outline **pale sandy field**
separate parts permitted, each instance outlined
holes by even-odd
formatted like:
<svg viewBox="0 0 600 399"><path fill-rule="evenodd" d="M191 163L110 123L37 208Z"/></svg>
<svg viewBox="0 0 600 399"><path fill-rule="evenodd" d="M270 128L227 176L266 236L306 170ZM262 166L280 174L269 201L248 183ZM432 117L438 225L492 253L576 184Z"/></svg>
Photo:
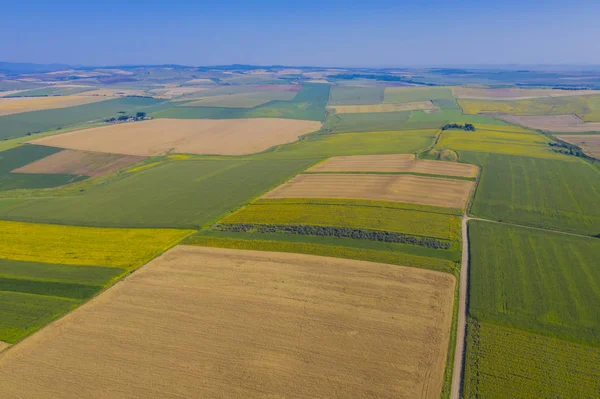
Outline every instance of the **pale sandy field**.
<svg viewBox="0 0 600 399"><path fill-rule="evenodd" d="M0 352L9 347L11 345L2 341L0 341Z"/></svg>
<svg viewBox="0 0 600 399"><path fill-rule="evenodd" d="M473 165L463 164L452 162L428 160L416 160L414 154L388 154L384 155L371 155L343 156L330 158L319 164L314 166L307 171L312 172L408 172L434 174L451 176L474 177L477 175L477 167Z"/></svg>
<svg viewBox="0 0 600 399"><path fill-rule="evenodd" d="M580 118L575 115L570 114L566 115L530 116L520 116L503 114L501 115L494 115L499 119L503 120L510 123L525 126L532 129L546 130L552 132L587 132L600 131L600 122L583 122Z"/></svg>
<svg viewBox="0 0 600 399"><path fill-rule="evenodd" d="M338 114L351 113L369 113L394 112L416 110L430 110L439 109L430 101L421 101L423 102L404 103L400 104L390 103L366 105L351 105L329 106L328 108L334 109Z"/></svg>
<svg viewBox="0 0 600 399"><path fill-rule="evenodd" d="M456 97L463 99L496 100L520 100L547 97L555 97L574 96L596 94L600 94L600 91L594 90L576 90L542 89L499 88L498 89L480 88L455 87L453 90Z"/></svg>
<svg viewBox="0 0 600 399"><path fill-rule="evenodd" d="M146 121L112 125L65 133L33 140L32 143L70 149L143 156L159 155L171 152L181 153L231 155L243 155L262 151L274 146L295 141L302 135L320 129L320 122L287 119L267 118L253 118L251 119L227 119L223 120L205 119L157 119Z"/></svg>
<svg viewBox="0 0 600 399"><path fill-rule="evenodd" d="M423 269L307 255L183 246L179 245L73 312L0 354L0 389L3 398L44 397L77 398L250 398L265 397L310 398L439 398L449 340L455 280L451 275Z"/></svg>
<svg viewBox="0 0 600 399"><path fill-rule="evenodd" d="M63 150L14 170L11 171L15 173L52 174L66 174L83 175L93 177L108 174L142 161L146 157L129 155L113 154L71 150Z"/></svg>
<svg viewBox="0 0 600 399"><path fill-rule="evenodd" d="M337 198L358 199L392 201L418 203L427 205L460 208L464 207L474 183L472 181L405 175L331 174L309 174L299 175L264 195L263 198Z"/></svg>
<svg viewBox="0 0 600 399"><path fill-rule="evenodd" d="M555 136L559 139L581 147L584 152L589 155L596 158L600 158L600 134L596 135L561 135Z"/></svg>
<svg viewBox="0 0 600 399"><path fill-rule="evenodd" d="M72 95L70 96L33 97L7 98L0 98L0 116L47 109L63 108L107 100L108 98L98 96L82 95Z"/></svg>

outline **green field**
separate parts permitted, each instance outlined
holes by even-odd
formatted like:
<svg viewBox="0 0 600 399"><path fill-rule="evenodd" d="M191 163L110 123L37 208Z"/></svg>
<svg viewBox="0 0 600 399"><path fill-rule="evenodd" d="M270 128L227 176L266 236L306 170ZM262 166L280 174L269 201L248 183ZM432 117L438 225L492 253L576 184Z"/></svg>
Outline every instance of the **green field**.
<svg viewBox="0 0 600 399"><path fill-rule="evenodd" d="M200 98L190 102L186 102L183 106L205 107L245 108L252 108L268 102L277 100L282 101L288 101L293 99L296 94L295 92L285 91L261 91L257 92L241 93L236 94L222 95L214 95Z"/></svg>
<svg viewBox="0 0 600 399"><path fill-rule="evenodd" d="M406 103L433 100L454 100L452 89L447 87L385 87L384 103Z"/></svg>
<svg viewBox="0 0 600 399"><path fill-rule="evenodd" d="M7 278L40 281L46 281L67 283L84 284L98 286L102 286L121 275L126 270L115 267L69 265L19 261L14 260L0 259L0 278Z"/></svg>
<svg viewBox="0 0 600 399"><path fill-rule="evenodd" d="M460 240L460 218L456 216L405 209L344 204L325 204L313 203L297 204L264 200L258 203L248 205L222 219L218 223L229 224L271 224L332 226L396 232L412 235L431 237L448 240Z"/></svg>
<svg viewBox="0 0 600 399"><path fill-rule="evenodd" d="M471 320L468 326L467 355L463 393L465 399L485 398L496 399L510 398L519 399L558 398L597 398L600 392L600 348L589 347L497 325Z"/></svg>
<svg viewBox="0 0 600 399"><path fill-rule="evenodd" d="M404 125L411 115L411 111L402 111L398 112L359 113L336 114L334 113L329 113L324 125L323 130L330 132L353 132L376 131L381 131L398 130L403 129Z"/></svg>
<svg viewBox="0 0 600 399"><path fill-rule="evenodd" d="M225 160L201 160L170 161L133 173L121 174L98 183L71 187L67 190L47 192L48 198L23 199L23 203L7 207L0 206L0 217L4 219L80 225L132 227L175 227L196 228L219 218L227 212L238 207L315 163L316 159L260 160L229 159Z"/></svg>
<svg viewBox="0 0 600 399"><path fill-rule="evenodd" d="M55 130L74 125L78 125L111 117L118 116L120 111L130 114L140 111L149 112L165 107L170 107L174 105L158 99L137 97L125 97L72 107L37 111L27 112L4 116L0 116L0 139L6 139L24 136L30 133L34 133Z"/></svg>
<svg viewBox="0 0 600 399"><path fill-rule="evenodd" d="M328 105L360 105L379 104L383 102L384 96L384 87L363 87L341 86L332 86L330 93L329 101Z"/></svg>
<svg viewBox="0 0 600 399"><path fill-rule="evenodd" d="M600 121L600 96L596 95L587 95L583 96L578 95L574 96L554 97L539 98L525 100L503 101L469 100L463 99L459 100L459 103L466 114L475 114L483 112L495 112L518 115L550 115L575 114L583 120L587 122L595 122Z"/></svg>
<svg viewBox="0 0 600 399"><path fill-rule="evenodd" d="M27 97L54 96L64 96L76 94L81 93L95 89L95 87L67 87L56 86L44 88L25 91L6 96L6 98Z"/></svg>
<svg viewBox="0 0 600 399"><path fill-rule="evenodd" d="M460 161L481 166L482 172L470 213L476 216L491 219L593 235L600 234L600 209L597 202L600 197L600 170L586 162L574 157L565 157L565 161L500 154L460 151Z"/></svg>
<svg viewBox="0 0 600 399"><path fill-rule="evenodd" d="M35 174L9 173L15 169L24 166L30 163L48 156L62 150L58 148L35 145L22 145L24 146L14 148L0 152L0 190L44 188L54 187L86 179L88 177L64 174Z"/></svg>
<svg viewBox="0 0 600 399"><path fill-rule="evenodd" d="M491 322L575 342L600 345L600 279L598 264L600 257L600 239L487 222L471 221L469 225L470 254L471 258L469 312L471 316L482 322Z"/></svg>

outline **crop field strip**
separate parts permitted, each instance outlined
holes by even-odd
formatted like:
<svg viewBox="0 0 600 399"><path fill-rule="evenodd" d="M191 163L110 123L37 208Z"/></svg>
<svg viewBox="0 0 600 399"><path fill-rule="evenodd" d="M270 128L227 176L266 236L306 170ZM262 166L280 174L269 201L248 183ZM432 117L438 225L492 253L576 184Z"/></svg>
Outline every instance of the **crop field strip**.
<svg viewBox="0 0 600 399"><path fill-rule="evenodd" d="M502 88L482 88L460 87L454 87L453 91L456 97L460 99L491 100L503 100L507 101L514 100L522 100L549 97L567 97L574 96L600 94L600 91L594 90L578 90L540 89Z"/></svg>
<svg viewBox="0 0 600 399"><path fill-rule="evenodd" d="M328 104L330 106L364 105L382 104L384 97L384 87L354 87L332 86L330 92Z"/></svg>
<svg viewBox="0 0 600 399"><path fill-rule="evenodd" d="M127 155L90 152L86 151L68 150L62 150L21 167L12 170L11 173L42 174L63 174L80 175L94 177L105 175L143 161L146 157Z"/></svg>
<svg viewBox="0 0 600 399"><path fill-rule="evenodd" d="M0 116L10 115L28 112L51 109L70 107L99 102L108 100L110 98L98 96L73 95L69 96L35 97L0 97Z"/></svg>
<svg viewBox="0 0 600 399"><path fill-rule="evenodd" d="M524 126L534 129L563 133L577 133L600 132L600 122L583 122L580 118L575 115L569 114L571 115L554 115L532 116L504 115L496 115L496 118L503 120L507 122Z"/></svg>
<svg viewBox="0 0 600 399"><path fill-rule="evenodd" d="M375 393L379 396L416 396L435 399L440 396L453 302L454 278L445 274L396 266L293 254L265 254L261 252L188 247L175 248L80 308L0 356L0 390L9 394L21 392L25 385L29 392L60 393L60 397L78 397L107 389L118 395L175 395L210 396L217 394L249 396L258 391L278 396L293 391L301 396L325 395L362 396ZM166 382L157 384L150 364L157 365L161 364L162 374L173 376ZM48 370L46 362L50 357L65 366ZM236 385L221 376L220 369L223 364ZM315 338L319 341L324 356L313 353ZM197 384L199 372L211 383ZM145 331L144 338L131 333L132 329ZM279 366L282 362L292 367L293 372ZM283 374L294 378L281 384ZM235 357L229 349L223 352L222 347L234 348ZM390 332L381 340L381 330ZM138 382L154 380L154 385ZM299 339L288 340L295 333ZM97 351L98 344L106 350ZM172 334L174 325L179 333Z"/></svg>
<svg viewBox="0 0 600 399"><path fill-rule="evenodd" d="M77 150L124 154L140 156L160 155L169 152L226 155L242 155L264 151L270 147L295 141L302 135L320 130L320 122L270 118L253 118L255 119L217 120L199 120L161 119L93 128L36 139L33 143Z"/></svg>
<svg viewBox="0 0 600 399"><path fill-rule="evenodd" d="M58 86L48 87L30 90L22 91L2 97L8 97L6 98L29 97L41 97L64 96L71 96L85 92L89 92L85 95L89 95L91 91L95 89L93 86L78 86L64 85Z"/></svg>
<svg viewBox="0 0 600 399"><path fill-rule="evenodd" d="M289 91L263 91L261 92L256 92L221 95L217 95L202 97L193 101L182 104L182 106L201 107L214 107L237 108L251 108L273 101L292 101L297 92Z"/></svg>
<svg viewBox="0 0 600 399"><path fill-rule="evenodd" d="M385 87L384 103L407 103L423 101L438 100L454 100L454 97L451 88L445 87L419 87L415 88L409 87Z"/></svg>
<svg viewBox="0 0 600 399"><path fill-rule="evenodd" d="M389 155L375 155L353 156L333 157L307 170L307 172L408 172L454 176L467 177L474 178L477 174L477 167L470 165L453 162L422 160L415 160L414 154L391 154Z"/></svg>
<svg viewBox="0 0 600 399"><path fill-rule="evenodd" d="M562 156L563 160L490 153L460 151L460 161L481 166L482 170L470 214L478 217L590 235L600 234L600 212L597 205L600 194L600 171L587 162L574 157Z"/></svg>
<svg viewBox="0 0 600 399"><path fill-rule="evenodd" d="M266 199L281 198L341 198L409 202L435 206L446 206L456 208L464 208L474 182L461 180L432 178L412 175L395 175L337 174L311 174L299 175L261 197Z"/></svg>
<svg viewBox="0 0 600 399"><path fill-rule="evenodd" d="M600 134L596 135L555 135L559 139L565 141L578 146L583 149L583 151L588 155L600 159Z"/></svg>
<svg viewBox="0 0 600 399"><path fill-rule="evenodd" d="M419 110L435 110L439 108L430 101L421 101L423 102L403 103L396 104L394 103L377 104L361 105L342 105L328 106L328 108L334 110L338 114L373 113L396 112Z"/></svg>

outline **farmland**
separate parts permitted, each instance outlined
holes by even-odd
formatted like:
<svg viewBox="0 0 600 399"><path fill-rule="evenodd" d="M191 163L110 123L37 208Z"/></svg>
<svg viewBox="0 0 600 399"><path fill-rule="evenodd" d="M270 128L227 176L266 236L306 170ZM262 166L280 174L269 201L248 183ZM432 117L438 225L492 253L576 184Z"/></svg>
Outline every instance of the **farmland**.
<svg viewBox="0 0 600 399"><path fill-rule="evenodd" d="M393 104L385 103L387 104L363 105L343 105L329 106L329 108L334 110L338 114L369 113L396 112L416 110L435 110L439 108L430 101L424 101L420 102Z"/></svg>
<svg viewBox="0 0 600 399"><path fill-rule="evenodd" d="M416 160L413 154L392 154L388 155L373 155L334 157L310 168L307 172L406 172L453 176L470 177L475 177L477 174L477 168L471 165L461 164L453 162L434 161L424 160Z"/></svg>
<svg viewBox="0 0 600 399"><path fill-rule="evenodd" d="M408 103L420 101L441 100L454 100L451 88L445 87L418 88L402 87L388 87L385 89L384 102L387 103Z"/></svg>
<svg viewBox="0 0 600 399"><path fill-rule="evenodd" d="M589 122L600 122L600 96L596 95L590 95L584 96L581 95L577 96L567 96L544 98L510 101L487 101L462 99L458 101L465 114L475 114L489 112L518 115L558 115L575 114L584 121Z"/></svg>
<svg viewBox="0 0 600 399"><path fill-rule="evenodd" d="M263 198L346 198L389 201L410 202L434 206L445 206L463 209L474 183L468 181L444 179L409 175L397 175L335 174L312 174L300 175L264 195Z"/></svg>
<svg viewBox="0 0 600 399"><path fill-rule="evenodd" d="M253 93L254 92L223 95L207 96L181 105L185 106L212 107L241 108L250 108L258 106L271 101L290 101L295 97L296 93L291 91L265 91Z"/></svg>
<svg viewBox="0 0 600 399"><path fill-rule="evenodd" d="M4 219L80 225L130 227L167 227L196 228L219 218L227 212L240 206L316 162L310 159L269 160L187 160L162 162L152 167L129 173L121 174L110 179L110 185L102 181L80 186L75 185L58 193L49 192L48 197L22 198L16 205L9 199L11 206L4 208L0 199L0 216ZM190 198L199 199L193 202Z"/></svg>
<svg viewBox="0 0 600 399"><path fill-rule="evenodd" d="M571 90L549 89L533 89L511 88L483 88L461 87L455 87L453 91L456 97L460 99L493 100L521 100L546 97L564 97L584 95L600 94L600 92L595 90L579 90L575 91Z"/></svg>
<svg viewBox="0 0 600 399"><path fill-rule="evenodd" d="M600 159L600 135L557 135L556 137L562 140L578 146L582 148L585 153L593 157Z"/></svg>
<svg viewBox="0 0 600 399"><path fill-rule="evenodd" d="M330 95L328 105L333 106L358 105L369 105L382 103L384 98L384 87L355 87L333 86L330 91Z"/></svg>
<svg viewBox="0 0 600 399"><path fill-rule="evenodd" d="M59 86L48 87L37 89L28 90L5 96L5 97L9 98L26 97L37 97L60 96L70 96L81 93L88 92L93 89L93 87L87 86L76 86L65 85ZM89 93L85 94L89 96Z"/></svg>
<svg viewBox="0 0 600 399"><path fill-rule="evenodd" d="M600 233L600 215L597 204L600 193L600 171L589 164L574 157L566 157L562 160L489 153L460 151L461 161L482 166L481 176L470 213L476 216L491 219L592 235Z"/></svg>
<svg viewBox="0 0 600 399"><path fill-rule="evenodd" d="M0 116L16 114L33 111L70 107L107 100L107 98L95 96L81 96L67 96L45 97L6 97L0 98Z"/></svg>
<svg viewBox="0 0 600 399"><path fill-rule="evenodd" d="M577 398L595 398L600 390L600 349L568 342L540 335L488 323L471 321L469 325L469 333L467 351L469 355L466 364L464 394L465 398L510 398L520 399L546 397Z"/></svg>
<svg viewBox="0 0 600 399"><path fill-rule="evenodd" d="M507 122L525 126L534 129L544 130L552 132L569 133L582 133L600 131L600 122L583 122L580 118L575 115L554 115L532 116L504 115L499 115L496 117Z"/></svg>
<svg viewBox="0 0 600 399"><path fill-rule="evenodd" d="M319 122L285 119L257 118L253 119L219 120L198 120L158 119L133 123L121 124L76 131L37 139L33 143L77 150L125 154L141 156L161 155L167 152L230 155L240 155L263 151L273 146L295 141L302 135L318 130L320 126Z"/></svg>
<svg viewBox="0 0 600 399"><path fill-rule="evenodd" d="M440 397L452 308L454 280L451 276L430 271L378 264L301 255L282 254L190 247L177 247L120 284L6 353L0 360L1 390L8 393L19 392L26 386L29 392L60 392L62 397L77 397L91 389L146 396L147 385L132 382L155 378L148 364L167 366L163 372L178 383L154 385L153 391L160 396L183 393L199 396L250 394L258 389L276 396L289 392L290 386L301 396L325 395L362 396L374 393L380 396L417 395L427 398ZM219 369L223 363L238 383L234 386L220 377ZM110 347L118 342L118 357L95 350L100 345ZM55 374L44 365L49 358L63 365ZM312 348L316 339L325 356L317 355ZM212 382L208 384L197 384L199 373ZM146 338L125 331L143 331ZM279 366L282 362L293 368L293 372ZM222 351L222 347L232 348L234 352ZM222 334L235 329L236 335ZM300 324L303 334L296 335ZM244 262L243 270L235 265ZM403 364L399 370L392 364ZM198 301L199 295L208 300ZM298 337L289 341L290 334Z"/></svg>

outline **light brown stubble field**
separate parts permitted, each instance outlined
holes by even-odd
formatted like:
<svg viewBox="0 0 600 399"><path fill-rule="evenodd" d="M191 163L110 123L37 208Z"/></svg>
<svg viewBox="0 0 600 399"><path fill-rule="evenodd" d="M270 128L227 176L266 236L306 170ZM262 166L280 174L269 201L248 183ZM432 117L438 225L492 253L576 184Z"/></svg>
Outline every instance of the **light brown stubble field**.
<svg viewBox="0 0 600 399"><path fill-rule="evenodd" d="M345 105L329 106L328 108L334 109L336 113L340 114L349 113L368 113L391 112L395 112L415 110L435 110L439 108L430 101L420 101L422 102L403 103L399 104L391 103L367 105Z"/></svg>
<svg viewBox="0 0 600 399"><path fill-rule="evenodd" d="M584 152L589 155L596 158L600 159L600 134L596 135L561 135L555 136L559 139L581 147Z"/></svg>
<svg viewBox="0 0 600 399"><path fill-rule="evenodd" d="M141 398L219 397L234 398L272 397L439 398L441 390L450 330L455 280L451 275L433 271L359 261L295 254L180 246L171 250L81 307L0 355L0 389L4 398L29 397L94 398L118 397Z"/></svg>
<svg viewBox="0 0 600 399"><path fill-rule="evenodd" d="M358 174L307 174L299 175L264 195L263 198L335 198L358 199L392 201L416 203L435 206L458 208L464 207L473 186L474 182L470 181L408 175Z"/></svg>
<svg viewBox="0 0 600 399"><path fill-rule="evenodd" d="M414 154L387 154L385 155L369 155L343 156L330 158L323 162L307 170L310 172L408 172L434 174L451 176L470 177L475 177L477 174L477 166L452 162L425 160L416 160Z"/></svg>
<svg viewBox="0 0 600 399"><path fill-rule="evenodd" d="M109 97L84 95L73 95L69 96L32 97L0 98L0 116L20 113L40 110L62 108L75 106L108 100Z"/></svg>
<svg viewBox="0 0 600 399"><path fill-rule="evenodd" d="M522 125L531 129L535 129L544 130L552 132L571 132L575 133L580 132L587 132L600 131L600 122L585 122L575 115L570 114L566 115L529 116L505 115L494 115L499 119L503 120L512 124Z"/></svg>
<svg viewBox="0 0 600 399"><path fill-rule="evenodd" d="M454 93L457 98L466 99L493 100L519 100L540 98L547 97L559 97L585 95L600 94L600 91L594 90L577 90L537 89L503 88L495 88L497 89L485 88L455 87L453 89Z"/></svg>
<svg viewBox="0 0 600 399"><path fill-rule="evenodd" d="M242 155L260 152L277 145L297 141L299 136L318 130L321 126L321 122L272 118L253 118L249 119L156 119L147 121L118 124L71 132L42 138L31 142L37 144L79 150L145 156L160 155L172 152L181 153L225 155Z"/></svg>
<svg viewBox="0 0 600 399"><path fill-rule="evenodd" d="M113 154L71 150L63 150L14 170L13 173L53 174L64 174L83 175L93 177L99 176L111 173L142 161L146 157L129 155Z"/></svg>

